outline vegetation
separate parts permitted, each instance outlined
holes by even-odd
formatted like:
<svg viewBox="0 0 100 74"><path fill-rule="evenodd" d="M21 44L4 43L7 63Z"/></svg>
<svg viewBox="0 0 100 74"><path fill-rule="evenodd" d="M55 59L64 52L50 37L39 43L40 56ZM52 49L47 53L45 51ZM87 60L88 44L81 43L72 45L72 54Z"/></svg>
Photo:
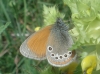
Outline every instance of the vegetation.
<svg viewBox="0 0 100 74"><path fill-rule="evenodd" d="M41 28L45 26L46 26L44 22L43 7L43 5L50 6L56 6L61 13L65 14L64 20L66 21L72 18L73 24L69 24L72 26L70 26L72 30L68 32L72 35L75 42L74 46L73 44L71 51L73 49L83 52L78 55L82 57L78 59L80 60L80 61L89 54L93 54L100 58L100 35L99 30L100 32L100 27L99 20L100 22L99 6L100 8L99 0L94 1L96 2L90 2L93 0L83 0L83 2L79 0L0 0L0 74L61 74L61 72L65 74L68 74L63 70L65 69L70 70L73 68L67 68L67 67L63 69L54 67L48 64L47 60L42 61L38 61L26 58L21 55L19 51L19 48L22 43L28 36L36 31L39 27ZM77 67L74 72L74 74L82 74L81 64L79 63ZM97 61L97 65L98 65L96 69L98 71L94 71L93 74L99 74L100 72L100 60ZM73 8L74 5L74 10ZM92 5L89 5L90 4Z"/></svg>
<svg viewBox="0 0 100 74"><path fill-rule="evenodd" d="M31 74L39 74L39 70L44 68L47 66L45 65L44 65L46 61L42 61L44 62L38 64L37 61L36 61L29 59L25 58L20 54L19 49L19 48L21 44L27 37L29 35L34 32L35 28L38 27L42 27L43 25L43 4L47 5L48 6L52 6L56 4L61 12L63 12L67 14L66 19L69 17L70 17L71 12L70 14L69 8L68 10L63 10L65 9L63 8L68 6L64 6L63 1L59 0L51 1L53 0L0 0L0 74Z"/></svg>

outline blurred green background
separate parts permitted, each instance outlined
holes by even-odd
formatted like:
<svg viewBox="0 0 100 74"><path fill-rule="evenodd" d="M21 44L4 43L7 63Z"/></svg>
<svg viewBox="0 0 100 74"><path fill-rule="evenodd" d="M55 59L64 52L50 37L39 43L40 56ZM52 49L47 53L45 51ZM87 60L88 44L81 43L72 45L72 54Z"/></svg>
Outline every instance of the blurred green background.
<svg viewBox="0 0 100 74"><path fill-rule="evenodd" d="M34 29L39 26L40 27L44 26L43 25L43 4L47 5L48 6L52 6L57 5L58 8L60 12L64 12L62 13L66 14L65 19L66 19L70 18L71 14L69 8L65 5L64 5L62 0L0 0L0 74L40 74L41 70L46 70L43 68L48 67L48 65L47 61L38 62L24 57L20 54L19 49L19 48L21 44L25 39L29 35L34 32Z"/></svg>

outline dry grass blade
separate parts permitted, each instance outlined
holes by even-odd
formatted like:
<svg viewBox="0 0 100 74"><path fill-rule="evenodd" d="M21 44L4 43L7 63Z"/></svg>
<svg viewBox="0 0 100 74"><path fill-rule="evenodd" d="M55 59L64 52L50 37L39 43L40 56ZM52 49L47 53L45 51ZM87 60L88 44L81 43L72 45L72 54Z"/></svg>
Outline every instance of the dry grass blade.
<svg viewBox="0 0 100 74"><path fill-rule="evenodd" d="M2 50L0 54L0 57L4 57L2 56L7 53L9 50L10 49L5 49L7 50Z"/></svg>

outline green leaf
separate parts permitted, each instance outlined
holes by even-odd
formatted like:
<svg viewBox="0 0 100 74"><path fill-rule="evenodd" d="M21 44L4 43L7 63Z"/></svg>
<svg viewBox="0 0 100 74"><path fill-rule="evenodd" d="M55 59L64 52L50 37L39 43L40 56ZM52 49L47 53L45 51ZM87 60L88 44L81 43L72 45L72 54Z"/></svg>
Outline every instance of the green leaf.
<svg viewBox="0 0 100 74"><path fill-rule="evenodd" d="M82 74L81 63L79 63L75 71L74 70L74 74Z"/></svg>
<svg viewBox="0 0 100 74"><path fill-rule="evenodd" d="M47 67L43 70L39 73L41 74L60 74L59 69L55 67L49 66Z"/></svg>
<svg viewBox="0 0 100 74"><path fill-rule="evenodd" d="M97 49L96 47L97 51L97 54L100 56L100 45L97 45ZM100 57L99 57L99 58L100 58Z"/></svg>
<svg viewBox="0 0 100 74"><path fill-rule="evenodd" d="M50 25L54 24L54 23L58 17L62 18L63 19L65 15L59 12L56 6L48 7L44 5L43 7L44 9L43 13L44 19L44 23L46 27L46 25Z"/></svg>
<svg viewBox="0 0 100 74"><path fill-rule="evenodd" d="M0 26L0 35L10 24L10 22L8 22L4 25Z"/></svg>
<svg viewBox="0 0 100 74"><path fill-rule="evenodd" d="M73 31L74 36L75 34L78 34L78 35L74 37L78 38L74 41L77 42L81 43L80 46L87 45L87 46L89 45L93 45L100 44L100 32L99 34L100 30L100 15L99 13L100 9L99 11L100 1L98 0L91 0L93 1L89 0L63 0L65 4L66 4L70 7L72 14L72 19L74 22L75 27L77 31L78 32L76 33L76 31ZM78 46L76 45L75 45L73 46Z"/></svg>
<svg viewBox="0 0 100 74"><path fill-rule="evenodd" d="M93 74L100 74L100 70L96 71L93 71Z"/></svg>
<svg viewBox="0 0 100 74"><path fill-rule="evenodd" d="M100 45L97 45L97 49L96 47L97 53L97 57L98 63L97 61L97 66L96 70L100 70Z"/></svg>
<svg viewBox="0 0 100 74"><path fill-rule="evenodd" d="M34 63L36 62L30 59L25 58L24 63L22 66L22 73L25 74L39 74L38 71L38 69L37 71L33 64Z"/></svg>

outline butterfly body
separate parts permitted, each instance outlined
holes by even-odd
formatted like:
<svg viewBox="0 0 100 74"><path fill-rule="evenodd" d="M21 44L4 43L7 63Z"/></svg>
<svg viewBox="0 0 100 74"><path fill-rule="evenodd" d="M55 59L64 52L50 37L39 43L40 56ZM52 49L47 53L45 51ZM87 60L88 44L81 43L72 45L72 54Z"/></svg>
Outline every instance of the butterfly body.
<svg viewBox="0 0 100 74"><path fill-rule="evenodd" d="M62 20L58 18L54 25L51 25L46 27L38 32L37 32L31 36L23 42L20 48L20 53L21 51L22 55L26 56L26 57L38 60L42 60L47 58L48 62L52 65L58 67L62 67L67 65L71 63L76 57L76 52L74 51L69 51L69 48L72 46L73 42L72 38L71 37L68 32L68 27L64 24ZM25 50L27 51L24 51Z"/></svg>

